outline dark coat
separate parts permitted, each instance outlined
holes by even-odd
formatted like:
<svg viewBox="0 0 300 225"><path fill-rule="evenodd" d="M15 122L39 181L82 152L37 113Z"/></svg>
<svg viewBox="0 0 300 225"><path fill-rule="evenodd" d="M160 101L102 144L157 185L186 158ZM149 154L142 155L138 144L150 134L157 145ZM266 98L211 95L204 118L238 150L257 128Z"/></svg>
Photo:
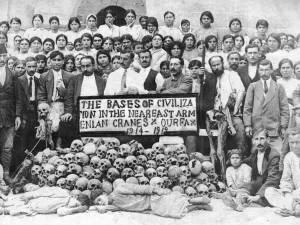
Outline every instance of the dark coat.
<svg viewBox="0 0 300 225"><path fill-rule="evenodd" d="M19 86L19 82L18 77L14 75L12 71L10 71L6 66L6 76L5 80L4 85L0 84L0 127L10 127L15 125L15 117L17 116L22 117L22 106L21 97L18 90Z"/></svg>
<svg viewBox="0 0 300 225"><path fill-rule="evenodd" d="M69 113L75 116L77 111L77 100L81 93L82 84L83 80L83 74L78 74L80 75L74 76L72 77L68 86L66 99L65 102L65 113ZM95 73L95 78L99 96L105 95L104 94L104 90L106 85L106 81L100 76L96 74Z"/></svg>
<svg viewBox="0 0 300 225"><path fill-rule="evenodd" d="M261 195L259 196L264 197L265 189L269 187L273 187L278 188L279 184L280 184L281 174L279 171L279 167L280 155L277 150L273 149L269 146L268 147L265 152L263 161L262 166L262 185L258 191L257 191L256 195ZM252 167L252 180L254 181L261 175L258 173L257 162L257 158L258 150L254 150L256 151L248 158L243 161Z"/></svg>
<svg viewBox="0 0 300 225"><path fill-rule="evenodd" d="M40 76L39 83L38 87L37 94L38 103L45 102L50 105L51 105L53 93L54 81L54 76L53 71L52 69L44 73ZM66 92L70 80L74 75L70 73L63 70L61 70L62 72L62 77L65 88L61 88L60 93L61 95L64 99L64 101L66 96Z"/></svg>
<svg viewBox="0 0 300 225"><path fill-rule="evenodd" d="M21 96L22 100L22 109L23 107L22 120L28 121L28 116L30 105L30 97L28 91L29 86L28 83L28 79L26 74L25 74L17 79L19 79L19 92ZM37 103L37 90L39 82L39 80L38 78L34 76L35 88L35 94L36 98L35 102Z"/></svg>

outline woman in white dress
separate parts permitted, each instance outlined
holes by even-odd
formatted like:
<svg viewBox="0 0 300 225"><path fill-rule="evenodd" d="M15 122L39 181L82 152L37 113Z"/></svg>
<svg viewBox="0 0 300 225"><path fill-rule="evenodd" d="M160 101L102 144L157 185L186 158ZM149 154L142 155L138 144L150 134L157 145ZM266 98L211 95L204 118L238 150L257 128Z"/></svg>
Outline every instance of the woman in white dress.
<svg viewBox="0 0 300 225"><path fill-rule="evenodd" d="M76 17L72 17L69 19L68 26L68 31L65 32L66 37L67 35L68 41L69 42L75 43L74 42L76 39L81 37L80 34L81 23L80 22L78 18Z"/></svg>
<svg viewBox="0 0 300 225"><path fill-rule="evenodd" d="M16 35L18 35L22 38L24 34L24 30L21 30L21 20L19 18L15 17L10 20L10 29L7 34L8 38L8 49L9 47L12 51L13 50L15 46L14 39Z"/></svg>
<svg viewBox="0 0 300 225"><path fill-rule="evenodd" d="M38 37L32 37L29 42L30 49L29 52L31 55L31 56L35 56L34 57L39 54L43 54L41 53L42 47L42 40Z"/></svg>
<svg viewBox="0 0 300 225"><path fill-rule="evenodd" d="M138 40L142 42L142 40L145 36L150 35L152 37L157 33L159 33L158 27L158 23L156 18L154 17L148 17L146 21L146 29L144 29L140 32L140 36Z"/></svg>
<svg viewBox="0 0 300 225"><path fill-rule="evenodd" d="M113 37L111 38L117 37L121 36L120 35L119 27L113 24L115 20L116 16L114 12L111 10L106 10L104 14L105 22L105 24L100 26L98 29L98 31L104 38L109 37Z"/></svg>
<svg viewBox="0 0 300 225"><path fill-rule="evenodd" d="M27 38L29 41L32 37L36 37L34 36L41 38L43 40L47 31L47 30L42 27L43 25L44 20L42 15L40 14L36 14L33 16L32 23L33 27L26 30L24 34L24 38Z"/></svg>
<svg viewBox="0 0 300 225"><path fill-rule="evenodd" d="M96 58L97 50L93 49L92 50L93 39L92 35L88 33L84 33L81 37L81 40L83 49L76 53L75 52L75 56L79 53L80 53L86 56L88 55L92 56L95 60L96 62Z"/></svg>
<svg viewBox="0 0 300 225"><path fill-rule="evenodd" d="M64 33L60 31L59 32L59 27L60 23L59 18L56 16L52 16L51 18L50 16L49 22L50 26L50 30L46 33L45 32L44 40L47 36L47 38L50 38L55 41L58 35Z"/></svg>
<svg viewBox="0 0 300 225"><path fill-rule="evenodd" d="M63 34L59 34L56 38L56 42L57 50L63 53L64 57L65 56L69 54L73 54L73 52L71 52L67 49L66 48L68 41L67 36Z"/></svg>
<svg viewBox="0 0 300 225"><path fill-rule="evenodd" d="M87 23L87 24L86 28L80 31L80 36L81 36L86 33L88 33L92 35L92 36L96 33L98 33L97 24L97 19L96 15L92 14L89 14L86 19Z"/></svg>
<svg viewBox="0 0 300 225"><path fill-rule="evenodd" d="M160 70L160 65L162 61L166 61L168 58L168 53L162 48L163 44L163 39L162 35L158 34L155 34L152 40L152 47L150 50L150 51L152 55L151 68L159 72Z"/></svg>
<svg viewBox="0 0 300 225"><path fill-rule="evenodd" d="M136 20L136 13L133 9L129 9L127 10L126 11L126 15L125 17L126 25L120 27L120 36L122 36L126 34L130 34L135 42L140 37L140 33L142 30L143 29L141 25L137 24L135 24Z"/></svg>
<svg viewBox="0 0 300 225"><path fill-rule="evenodd" d="M164 15L165 26L161 26L159 29L159 33L163 35L161 36L172 36L175 42L176 41L182 41L183 37L183 35L179 29L180 28L175 27L174 24L175 19L175 15L173 12L167 11Z"/></svg>
<svg viewBox="0 0 300 225"><path fill-rule="evenodd" d="M29 45L29 40L26 38L22 38L20 42L20 52L15 56L20 60L24 60L29 56L31 56L30 52L29 54L30 43Z"/></svg>

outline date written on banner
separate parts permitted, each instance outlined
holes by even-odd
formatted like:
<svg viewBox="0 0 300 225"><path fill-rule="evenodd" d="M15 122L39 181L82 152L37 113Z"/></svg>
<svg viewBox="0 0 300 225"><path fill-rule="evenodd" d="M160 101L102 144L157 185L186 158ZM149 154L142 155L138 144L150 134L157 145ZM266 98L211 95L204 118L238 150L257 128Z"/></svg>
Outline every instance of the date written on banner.
<svg viewBox="0 0 300 225"><path fill-rule="evenodd" d="M124 98L117 99L107 98L92 99L84 98L79 100L79 133L90 132L123 132L128 135L163 135L168 132L197 132L197 100L196 96L184 97L151 97L139 96L139 98Z"/></svg>

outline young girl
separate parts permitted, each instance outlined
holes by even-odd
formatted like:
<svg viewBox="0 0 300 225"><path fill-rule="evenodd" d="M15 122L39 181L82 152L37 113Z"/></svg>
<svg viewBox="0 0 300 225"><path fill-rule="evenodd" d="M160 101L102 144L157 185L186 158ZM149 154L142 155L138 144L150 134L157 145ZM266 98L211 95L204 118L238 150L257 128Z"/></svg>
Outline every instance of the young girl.
<svg viewBox="0 0 300 225"><path fill-rule="evenodd" d="M226 172L226 176L227 184L229 188L230 191L238 189L238 187L244 183L247 183L251 181L251 174L252 168L247 165L243 163L242 162L242 151L238 149L235 149L228 151L228 158L230 167L227 168Z"/></svg>
<svg viewBox="0 0 300 225"><path fill-rule="evenodd" d="M198 57L198 51L195 47L196 41L195 36L193 34L189 33L190 34L186 34L183 39L183 43L185 47L182 58L186 60L189 62L193 59L197 57Z"/></svg>

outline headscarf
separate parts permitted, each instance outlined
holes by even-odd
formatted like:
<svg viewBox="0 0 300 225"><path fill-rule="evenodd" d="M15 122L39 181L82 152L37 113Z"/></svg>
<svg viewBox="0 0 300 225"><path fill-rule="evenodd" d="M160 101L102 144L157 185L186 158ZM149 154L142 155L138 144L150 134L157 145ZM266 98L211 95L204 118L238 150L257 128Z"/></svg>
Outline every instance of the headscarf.
<svg viewBox="0 0 300 225"><path fill-rule="evenodd" d="M91 17L95 17L94 18L96 21L96 26L92 29L89 28L87 24L86 29L93 31L91 32L96 32L97 30L97 18L95 14L89 14L86 18L86 23L88 23L88 19Z"/></svg>

